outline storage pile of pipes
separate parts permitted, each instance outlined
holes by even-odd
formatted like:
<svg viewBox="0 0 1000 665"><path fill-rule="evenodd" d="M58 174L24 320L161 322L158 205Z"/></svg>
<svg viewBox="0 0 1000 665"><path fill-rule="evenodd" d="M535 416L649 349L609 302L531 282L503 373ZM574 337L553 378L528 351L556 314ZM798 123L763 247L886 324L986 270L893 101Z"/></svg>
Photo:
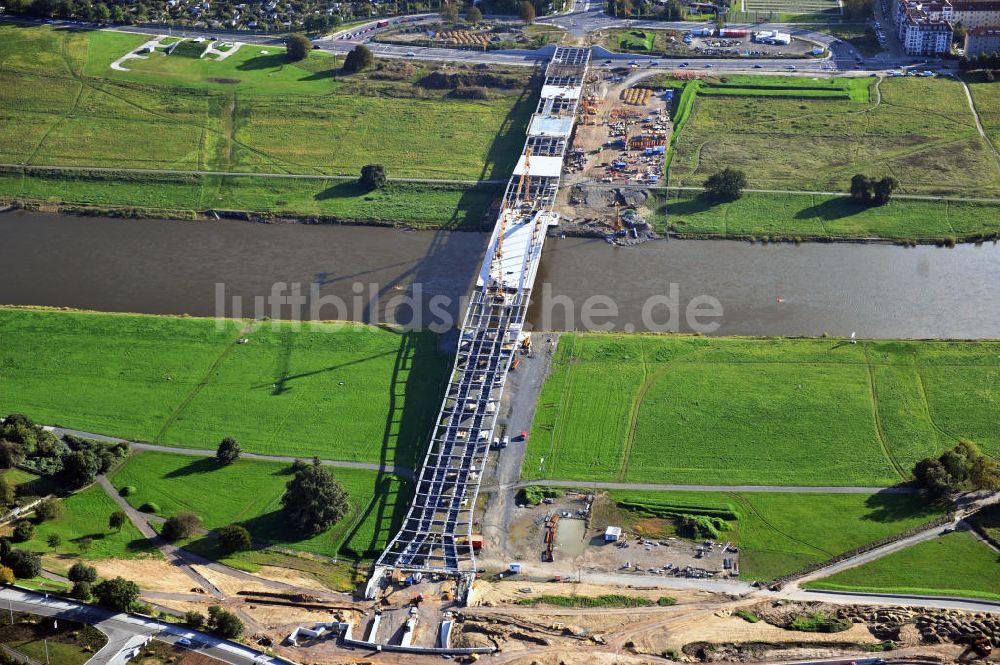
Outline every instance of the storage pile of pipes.
<svg viewBox="0 0 1000 665"><path fill-rule="evenodd" d="M649 100L653 93L653 90L642 88L628 88L622 92L622 98L626 104L644 106L648 104Z"/></svg>

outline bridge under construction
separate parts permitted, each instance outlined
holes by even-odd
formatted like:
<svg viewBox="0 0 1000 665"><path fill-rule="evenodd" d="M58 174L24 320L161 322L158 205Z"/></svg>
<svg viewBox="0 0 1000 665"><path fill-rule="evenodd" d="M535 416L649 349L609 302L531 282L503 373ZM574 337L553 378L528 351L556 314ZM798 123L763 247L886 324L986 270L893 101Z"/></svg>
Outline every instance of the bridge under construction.
<svg viewBox="0 0 1000 665"><path fill-rule="evenodd" d="M547 230L559 220L553 210L565 154L572 132L590 58L590 49L558 47L546 68L540 98L530 122L524 148L505 190L498 216L461 329L454 365L408 512L401 528L378 559L365 593L372 600L393 576L422 574L452 577L457 581L457 601L466 600L477 570L472 542L474 513L482 475L496 430L506 378L524 333L523 326Z"/></svg>

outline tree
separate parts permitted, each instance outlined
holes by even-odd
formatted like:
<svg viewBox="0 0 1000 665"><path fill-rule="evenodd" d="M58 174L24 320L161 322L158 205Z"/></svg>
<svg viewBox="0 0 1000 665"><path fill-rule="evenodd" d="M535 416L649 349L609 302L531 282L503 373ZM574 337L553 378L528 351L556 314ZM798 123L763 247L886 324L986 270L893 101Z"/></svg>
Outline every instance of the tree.
<svg viewBox="0 0 1000 665"><path fill-rule="evenodd" d="M859 203L869 204L873 196L873 184L869 178L862 174L856 174L851 178L850 191L851 199Z"/></svg>
<svg viewBox="0 0 1000 665"><path fill-rule="evenodd" d="M36 553L19 549L13 549L4 560L4 565L8 566L13 572L16 577L22 579L27 579L35 577L40 573L41 567L41 557Z"/></svg>
<svg viewBox="0 0 1000 665"><path fill-rule="evenodd" d="M0 478L0 506L5 507L10 507L16 502L16 487L10 483L4 478Z"/></svg>
<svg viewBox="0 0 1000 665"><path fill-rule="evenodd" d="M468 10L466 14L466 18L467 22L473 25L479 24L483 19L483 15L481 10L477 6L473 6Z"/></svg>
<svg viewBox="0 0 1000 665"><path fill-rule="evenodd" d="M57 548L62 542L62 537L56 533L51 533L47 538L47 543L50 548L53 549Z"/></svg>
<svg viewBox="0 0 1000 665"><path fill-rule="evenodd" d="M317 462L297 472L287 484L282 500L284 514L290 525L298 531L310 534L317 534L328 528L346 515L350 507L348 495L328 470Z"/></svg>
<svg viewBox="0 0 1000 665"><path fill-rule="evenodd" d="M203 613L193 610L185 612L184 619L185 624L195 629L200 629L205 623L206 619Z"/></svg>
<svg viewBox="0 0 1000 665"><path fill-rule="evenodd" d="M35 508L35 516L39 522L49 521L57 518L63 514L64 510L63 506L57 498L53 497L49 497L40 502Z"/></svg>
<svg viewBox="0 0 1000 665"><path fill-rule="evenodd" d="M293 62L304 60L307 56L312 46L311 42L306 36L296 33L289 35L286 39L286 51L288 59Z"/></svg>
<svg viewBox="0 0 1000 665"><path fill-rule="evenodd" d="M447 22L454 23L458 21L459 17L459 11L457 6L452 3L447 3L442 6L440 13L442 19Z"/></svg>
<svg viewBox="0 0 1000 665"><path fill-rule="evenodd" d="M133 607L140 595L140 591L136 583L118 576L113 579L105 580L93 587L93 593L98 603L121 612L127 612Z"/></svg>
<svg viewBox="0 0 1000 665"><path fill-rule="evenodd" d="M9 567L5 565L0 565L0 584L13 584L15 581L15 576L13 570Z"/></svg>
<svg viewBox="0 0 1000 665"><path fill-rule="evenodd" d="M217 530L218 539L223 548L230 552L247 550L251 548L252 544L252 540L250 532L241 525L232 524L224 527Z"/></svg>
<svg viewBox="0 0 1000 665"><path fill-rule="evenodd" d="M215 605L208 607L209 618L207 622L214 633L226 639L233 639L239 637L244 630L244 626L241 620L234 614Z"/></svg>
<svg viewBox="0 0 1000 665"><path fill-rule="evenodd" d="M384 165L380 164L372 164L362 167L360 177L358 181L359 186L369 191L383 188L387 182L387 173Z"/></svg>
<svg viewBox="0 0 1000 665"><path fill-rule="evenodd" d="M85 564L81 562L76 562L69 570L67 576L70 581L74 582L78 582L82 581L92 583L97 580L97 573L96 568Z"/></svg>
<svg viewBox="0 0 1000 665"><path fill-rule="evenodd" d="M18 443L4 439L0 441L0 466L7 468L12 468L23 462L25 455L24 447Z"/></svg>
<svg viewBox="0 0 1000 665"><path fill-rule="evenodd" d="M992 490L1000 489L1000 465L995 461L983 455L975 443L967 440L960 440L956 446L946 451L937 458L926 458L919 461L914 468L914 476L918 485L927 497L935 501L941 501L956 492L986 489Z"/></svg>
<svg viewBox="0 0 1000 665"><path fill-rule="evenodd" d="M92 587L90 582L84 581L79 581L74 583L70 592L70 596L78 600L85 602L89 601L92 596Z"/></svg>
<svg viewBox="0 0 1000 665"><path fill-rule="evenodd" d="M34 534L34 525L30 522L25 520L18 523L14 528L12 534L12 541L19 543L30 540Z"/></svg>
<svg viewBox="0 0 1000 665"><path fill-rule="evenodd" d="M343 69L348 72L357 72L374 65L374 55L370 49L363 45L358 44L354 49L349 52L344 61Z"/></svg>
<svg viewBox="0 0 1000 665"><path fill-rule="evenodd" d="M891 176L887 176L874 183L874 190L873 201L875 205L884 205L890 201L892 195L899 184L898 180Z"/></svg>
<svg viewBox="0 0 1000 665"><path fill-rule="evenodd" d="M163 525L161 532L162 536L169 541L174 541L190 537L202 526L201 518L197 515L191 512L182 512L166 520Z"/></svg>
<svg viewBox="0 0 1000 665"><path fill-rule="evenodd" d="M520 17L527 25L532 25L536 17L536 10L534 4L528 0L523 0L520 5L519 12Z"/></svg>
<svg viewBox="0 0 1000 665"><path fill-rule="evenodd" d="M77 541L77 548L81 554L86 554L90 550L93 543L93 539L89 537L83 537Z"/></svg>
<svg viewBox="0 0 1000 665"><path fill-rule="evenodd" d="M77 489L93 483L101 467L101 463L97 456L90 450L79 450L70 453L63 458L63 469L60 475L64 484L71 489Z"/></svg>
<svg viewBox="0 0 1000 665"><path fill-rule="evenodd" d="M237 440L232 437L225 437L219 444L216 455L217 461L221 464L225 465L230 464L238 460L241 454L241 447Z"/></svg>
<svg viewBox="0 0 1000 665"><path fill-rule="evenodd" d="M109 529L120 532L126 522L127 518L126 514L120 510L112 512L109 516L108 525Z"/></svg>
<svg viewBox="0 0 1000 665"><path fill-rule="evenodd" d="M727 167L709 177L704 184L704 193L707 198L717 201L733 201L739 199L742 195L742 190L746 187L747 181L746 175L741 171Z"/></svg>

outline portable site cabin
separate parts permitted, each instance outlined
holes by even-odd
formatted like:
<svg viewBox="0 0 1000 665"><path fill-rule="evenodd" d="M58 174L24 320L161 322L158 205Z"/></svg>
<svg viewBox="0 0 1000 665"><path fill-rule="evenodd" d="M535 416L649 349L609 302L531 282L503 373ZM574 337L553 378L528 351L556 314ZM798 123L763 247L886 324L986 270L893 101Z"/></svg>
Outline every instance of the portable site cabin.
<svg viewBox="0 0 1000 665"><path fill-rule="evenodd" d="M604 537L605 542L616 542L620 540L622 532L622 528L615 526L608 526L605 532Z"/></svg>

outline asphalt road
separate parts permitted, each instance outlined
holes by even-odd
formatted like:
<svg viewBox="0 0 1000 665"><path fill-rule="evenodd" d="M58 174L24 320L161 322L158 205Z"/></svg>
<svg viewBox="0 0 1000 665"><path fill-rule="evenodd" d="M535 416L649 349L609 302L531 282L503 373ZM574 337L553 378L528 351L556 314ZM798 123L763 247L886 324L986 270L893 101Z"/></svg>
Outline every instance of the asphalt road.
<svg viewBox="0 0 1000 665"><path fill-rule="evenodd" d="M127 662L120 655L121 650L140 645L152 638L172 644L182 639L187 639L200 645L197 650L230 665L288 665L289 661L264 654L255 650L180 626L169 625L147 618L129 614L118 614L105 609L59 598L48 598L43 594L6 587L0 589L0 610L8 608L41 616L61 618L94 625L108 636L110 642L89 661L87 665L109 665Z"/></svg>

